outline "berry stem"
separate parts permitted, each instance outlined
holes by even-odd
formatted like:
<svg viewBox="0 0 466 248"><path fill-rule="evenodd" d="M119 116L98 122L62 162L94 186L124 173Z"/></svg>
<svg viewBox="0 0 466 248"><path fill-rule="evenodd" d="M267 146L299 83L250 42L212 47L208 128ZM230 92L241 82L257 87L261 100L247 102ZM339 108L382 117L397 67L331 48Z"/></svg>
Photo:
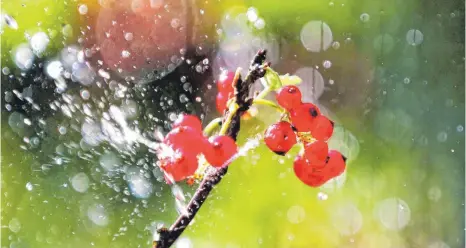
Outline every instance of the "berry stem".
<svg viewBox="0 0 466 248"><path fill-rule="evenodd" d="M248 74L243 81L237 72L234 86L235 90L235 101L229 105L230 109L225 111L222 128L220 133L227 135L236 140L240 129L241 115L247 111L254 100L249 97L249 93L254 82L260 78L264 77L266 69L269 65L264 63L266 51L261 49L255 56L249 68ZM190 224L201 207L210 194L213 189L221 180L229 168L225 166L213 171L205 176L186 208L185 214L180 215L174 223L168 228L161 228L157 230L158 238L153 243L153 248L167 248L172 246ZM214 129L215 124L209 125L206 128L209 132Z"/></svg>
<svg viewBox="0 0 466 248"><path fill-rule="evenodd" d="M273 91L270 87L268 87L264 88L254 99L256 100L257 99L262 99L266 97L269 93Z"/></svg>
<svg viewBox="0 0 466 248"><path fill-rule="evenodd" d="M237 104L233 102L233 103L230 104L230 109L228 112L228 114L223 124L219 133L219 135L225 135L227 132L233 119L233 118L236 114L239 108Z"/></svg>
<svg viewBox="0 0 466 248"><path fill-rule="evenodd" d="M203 131L204 135L209 136L216 128L221 127L222 123L222 118L219 117L214 119L205 127Z"/></svg>
<svg viewBox="0 0 466 248"><path fill-rule="evenodd" d="M273 102L268 100L255 98L253 101L253 104L255 104L267 106L273 108L282 114L287 112L286 110Z"/></svg>

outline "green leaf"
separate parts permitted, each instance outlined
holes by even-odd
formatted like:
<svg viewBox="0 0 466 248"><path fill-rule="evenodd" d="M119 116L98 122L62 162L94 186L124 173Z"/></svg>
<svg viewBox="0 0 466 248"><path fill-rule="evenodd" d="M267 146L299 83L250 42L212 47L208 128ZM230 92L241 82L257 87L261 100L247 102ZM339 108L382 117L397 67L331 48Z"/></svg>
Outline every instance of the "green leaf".
<svg viewBox="0 0 466 248"><path fill-rule="evenodd" d="M281 82L280 77L277 72L276 72L270 68L268 68L267 67L265 76L261 79L261 83L263 84L265 88L269 88L271 90L277 90L281 88L282 87L282 83Z"/></svg>
<svg viewBox="0 0 466 248"><path fill-rule="evenodd" d="M283 86L288 85L296 85L301 83L302 81L303 80L299 77L295 75L292 75L287 74L283 75L280 75L279 77Z"/></svg>

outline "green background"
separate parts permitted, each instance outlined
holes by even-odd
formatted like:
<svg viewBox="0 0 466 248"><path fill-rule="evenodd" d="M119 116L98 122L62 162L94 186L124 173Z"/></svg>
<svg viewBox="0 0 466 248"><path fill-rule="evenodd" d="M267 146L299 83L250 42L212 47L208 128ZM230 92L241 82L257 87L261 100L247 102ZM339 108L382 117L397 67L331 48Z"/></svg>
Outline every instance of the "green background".
<svg viewBox="0 0 466 248"><path fill-rule="evenodd" d="M341 150L349 157L346 180L333 181L321 189L309 188L296 179L292 170L292 162L298 147L285 157L275 155L262 144L231 164L229 173L215 190L183 237L183 241L195 247L407 247L464 247L464 174L464 91L464 1L365 1L299 1L199 1L185 5L194 13L187 25L192 34L187 51L207 50L206 54L192 53L193 61L200 61L206 56L212 60L224 35L218 35L215 24L219 24L226 13L243 13L253 5L265 22L265 29L256 30L258 36L272 35L279 41L280 58L272 67L281 73L293 73L302 66L317 67L324 79L326 89L318 101L338 123L337 136L330 145ZM22 1L2 0L2 12L15 18L21 28L12 30L2 24L2 68L8 67L12 74L2 73L1 182L1 247L148 247L151 243L154 227L159 223L169 224L176 218L175 201L170 189L152 173L155 156L142 145L131 152L118 154L122 167L138 169L149 176L154 190L148 199L139 199L124 191L129 191L122 169L112 176L101 171L99 156L107 150L117 151L105 143L91 150L80 148L82 116L70 118L48 108L50 102L63 99L49 87L54 83L43 75L40 63L52 58L66 45L77 43L79 29L92 24L101 6L97 1L86 1L89 10L87 15L78 15L79 1ZM190 65L184 64L164 79L130 89L129 96L138 103L137 125L145 132L152 133L155 126L169 128L169 112L190 112L205 116L206 121L218 114L213 110L215 91L205 86L212 82L215 71L197 75ZM38 31L45 31L51 38L51 43L42 58L38 58L33 69L22 75L10 58L16 46L27 41L24 34ZM311 20L323 21L331 28L334 41L339 42L339 47L316 53L307 51L300 42L301 27ZM259 133L279 117L268 109L259 108L258 116L242 124L240 144ZM33 98L43 109L35 112L27 101L19 99L5 100L15 90L22 92L27 86L33 90ZM95 225L88 216L89 206L103 205L109 224L102 226ZM79 90L86 88L92 92L93 105L103 96L108 97L101 88L74 83L67 93L79 96ZM83 193L76 192L71 185L70 179L79 172L85 172L90 181L89 189ZM20 113L34 122L30 127L9 122L13 112ZM424 38L415 46L407 42L407 32L412 29L420 30ZM60 30L67 24L73 26L73 36L64 38ZM189 77L193 90L185 93L181 76ZM25 144L24 138L39 137L39 145ZM194 190L183 183L182 187L189 198ZM159 102L174 99L175 103L161 108ZM179 102L181 92L189 97L189 103ZM383 205L385 199L402 199L394 204ZM65 136L58 133L60 125L69 128ZM322 66L324 59L332 62L330 69ZM149 113L159 120L148 119Z"/></svg>

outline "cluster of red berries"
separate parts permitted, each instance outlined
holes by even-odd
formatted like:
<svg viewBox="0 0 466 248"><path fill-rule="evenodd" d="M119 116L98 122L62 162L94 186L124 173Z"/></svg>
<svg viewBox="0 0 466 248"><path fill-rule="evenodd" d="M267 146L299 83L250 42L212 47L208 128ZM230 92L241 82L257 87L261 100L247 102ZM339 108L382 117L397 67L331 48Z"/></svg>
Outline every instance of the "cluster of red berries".
<svg viewBox="0 0 466 248"><path fill-rule="evenodd" d="M224 113L224 112L227 108L227 104L228 100L234 96L234 89L233 85L235 74L236 73L231 71L225 70L223 70L219 77L219 78L216 83L218 92L216 98L216 107L218 112L220 113Z"/></svg>
<svg viewBox="0 0 466 248"><path fill-rule="evenodd" d="M304 145L304 151L294 159L294 172L299 179L306 184L313 187L319 187L332 178L344 173L346 159L342 154L335 150L329 150L327 142L333 133L334 123L321 113L317 106L311 103L302 103L301 99L302 95L300 91L296 86L289 85L283 87L277 92L276 99L279 105L289 112L291 123L287 121L281 121L272 125L266 130L264 140L267 146L274 152L280 155L284 155L298 142L297 133L310 133L315 140L312 142L303 141Z"/></svg>
<svg viewBox="0 0 466 248"><path fill-rule="evenodd" d="M214 167L222 167L237 153L237 146L235 142L231 137L221 135L208 138L203 135L201 122L198 117L191 115L180 115L173 125L171 130L164 139L163 143L170 148L168 153L163 156L160 161L160 167L166 174L166 178L167 182L172 182L167 178L167 174L175 181L180 181L194 174L198 167L198 156L203 154L207 162Z"/></svg>

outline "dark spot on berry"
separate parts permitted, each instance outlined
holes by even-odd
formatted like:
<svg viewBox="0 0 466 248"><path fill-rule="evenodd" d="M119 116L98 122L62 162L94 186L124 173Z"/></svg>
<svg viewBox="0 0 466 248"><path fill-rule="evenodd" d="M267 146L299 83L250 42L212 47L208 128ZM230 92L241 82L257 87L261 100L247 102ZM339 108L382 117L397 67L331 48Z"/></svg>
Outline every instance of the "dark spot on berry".
<svg viewBox="0 0 466 248"><path fill-rule="evenodd" d="M344 160L345 164L347 159L345 156L341 155L343 160Z"/></svg>
<svg viewBox="0 0 466 248"><path fill-rule="evenodd" d="M332 126L332 128L334 128L334 124L335 125L333 121L330 121Z"/></svg>
<svg viewBox="0 0 466 248"><path fill-rule="evenodd" d="M286 152L280 151L274 151L274 153L281 156L285 156Z"/></svg>
<svg viewBox="0 0 466 248"><path fill-rule="evenodd" d="M291 125L292 130L295 132L297 132L298 131L296 127L293 125Z"/></svg>
<svg viewBox="0 0 466 248"><path fill-rule="evenodd" d="M328 155L325 160L325 163L329 163L328 162L330 158Z"/></svg>
<svg viewBox="0 0 466 248"><path fill-rule="evenodd" d="M310 113L312 117L317 117L318 115L318 113L316 109L314 108L310 108L309 110L309 114Z"/></svg>

